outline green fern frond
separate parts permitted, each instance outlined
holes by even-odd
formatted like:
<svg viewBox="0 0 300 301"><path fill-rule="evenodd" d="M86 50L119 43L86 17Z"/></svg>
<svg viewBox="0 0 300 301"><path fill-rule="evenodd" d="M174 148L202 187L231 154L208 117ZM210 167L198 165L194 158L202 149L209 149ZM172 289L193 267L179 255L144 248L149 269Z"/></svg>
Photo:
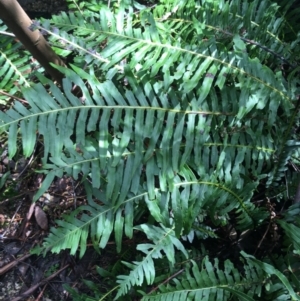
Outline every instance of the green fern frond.
<svg viewBox="0 0 300 301"><path fill-rule="evenodd" d="M267 185L271 184L271 183L276 185L276 181L279 181L282 177L283 179L284 175L288 168L287 164L295 150L298 150L300 146L300 142L298 141L290 140L286 142L286 144L280 150L279 157L277 158L275 167L269 175L269 177Z"/></svg>
<svg viewBox="0 0 300 301"><path fill-rule="evenodd" d="M269 277L259 269L248 263L244 265L245 272L243 277L240 273L229 260L225 260L223 269L219 269L219 260L216 258L213 265L206 256L199 267L193 260L192 262L180 276L171 280L167 285L163 284L158 287L158 291L142 298L143 301L158 300L233 300L231 299L251 301L255 300L254 296L260 295L263 284Z"/></svg>
<svg viewBox="0 0 300 301"><path fill-rule="evenodd" d="M17 124L21 124L21 131L26 137L23 141L24 155L29 156L32 152L36 138L36 132L44 136L45 148L44 158L47 159L50 154L53 163L73 174L76 178L79 172L89 168L97 173L93 180L93 187L100 187L100 179L99 170L104 170L106 175L111 172L115 172L115 167L123 161L122 174L126 171L127 164L131 164L131 170L127 181L135 181L135 172L140 170L144 163L152 167L146 169L146 177L155 176L154 167L158 165L162 168L159 175L162 189L174 176L188 161L196 169L201 168L218 174L218 179L228 182L241 172L237 169L233 169L233 174L226 172L225 160L237 166L251 152L254 157L263 155L262 159L267 159L270 153L274 152L268 138L262 137L263 141L253 141L251 135L235 132L232 125L227 129L234 132L221 135L211 135L212 128L220 127L232 117L226 117L226 113L220 113L217 107L214 112L208 108L203 110L195 109L189 104L188 100L193 103L196 99L188 99L179 101L180 94L170 92L167 98L162 87L159 83L153 85L146 83L144 89L136 85L135 92L114 85L110 80L100 84L95 78L91 79L90 84L95 92L93 97L88 92L82 80L74 72L66 71L70 77L64 83L66 97L50 82L50 90L54 97L50 97L41 85L37 85L32 89L23 92L31 106L29 110L19 103L6 114L1 114L2 123L1 128L9 126L13 130ZM84 103L70 94L72 81L81 88L84 94ZM9 136L10 156L14 156L16 137L13 131ZM76 143L82 145L82 155L76 152L74 144L70 138L76 132ZM85 136L85 132L97 131L95 137L90 139ZM42 107L39 100L42 94L45 100ZM201 159L207 158L209 148L211 148L209 161ZM224 148L232 150L232 157L230 151L225 155ZM62 149L66 149L66 155L62 154ZM223 155L217 156L222 148ZM188 156L194 151L195 157ZM264 160L260 161L258 167L262 165ZM246 161L251 167L253 162ZM237 150L238 156L233 156ZM119 119L122 114L124 119ZM135 150L140 148L139 153ZM50 142L56 140L55 144ZM80 164L82 169L78 169Z"/></svg>
<svg viewBox="0 0 300 301"><path fill-rule="evenodd" d="M251 1L251 4L247 1L216 1L214 6L211 1L188 1L186 7L180 8L174 6L170 8L164 5L158 6L154 11L155 18L166 35L180 35L182 27L188 35L188 41L192 40L194 44L196 39L201 42L202 34L207 37L214 37L222 43L228 42L238 33L243 40L248 46L253 45L247 48L252 55L259 53L259 57L263 56L263 59L274 56L278 59L284 58L289 59L291 52L287 45L278 37L278 33L285 18L275 18L278 7L268 1ZM198 34L192 34L193 30L190 29L194 26ZM188 8L192 6L196 8L193 11ZM256 11L255 15L252 11Z"/></svg>
<svg viewBox="0 0 300 301"><path fill-rule="evenodd" d="M115 65L122 72L124 63L136 71L137 77L142 77L145 72L149 72L152 78L158 75L161 70L164 75L166 88L177 83L183 76L186 84L179 88L189 92L198 85L205 87L204 98L209 89L211 80L205 78L205 74L212 74L221 89L229 73L239 77L239 81L244 81L244 77L249 77L264 90L288 101L291 96L285 94L282 85L278 86L275 82L271 73L266 77L260 78L267 73L258 72L262 68L266 68L251 57L262 57L261 62L266 60L265 54L272 55L277 54L277 59L284 57L288 60L288 51L276 36L278 28L272 23L278 22L271 14L276 12L273 6L268 7L267 0L258 6L258 1L254 1L253 8L258 7L257 21L260 25L249 23L250 15L248 10L237 11L241 14L237 17L226 5L214 8L209 16L211 1L204 1L202 8L188 11L193 12L193 16L185 15L186 8L175 10L174 15L176 27L169 18L165 19L163 15L155 20L151 13L147 12L141 13L140 20L131 12L119 11L115 17L108 9L103 8L98 15L87 15L85 22L74 14L58 16L50 26L49 21L42 24L44 30L53 36L55 43L62 41L69 44L85 56L87 65L93 63L100 67L102 72ZM176 33L176 40L172 39L172 34L166 34L169 28L176 29L177 27L185 29ZM224 41L219 41L217 36L219 32L226 37ZM246 26L247 33L240 34L240 26ZM232 1L231 6L244 7L239 5L237 1ZM96 51L100 45L104 45L101 53ZM76 32L75 36L68 34L71 30ZM189 46L184 42L189 36ZM270 39L266 39L265 33L269 33ZM253 47L260 49L253 53ZM199 62L203 62L199 69ZM267 29L272 28L272 33ZM260 37L264 40L256 39Z"/></svg>
<svg viewBox="0 0 300 301"><path fill-rule="evenodd" d="M1 44L0 53L0 92L3 90L6 94L0 94L0 99L7 99L7 94L13 95L21 90L22 86L28 87L30 86L29 79L28 79L32 71L31 72L30 59L31 57L28 53L21 49L22 44L18 42L14 42L13 37L7 36L0 33L0 46ZM0 19L0 31L5 33L7 30L6 26L4 26Z"/></svg>
<svg viewBox="0 0 300 301"><path fill-rule="evenodd" d="M155 274L154 259L161 258L163 257L163 253L167 256L168 260L172 266L175 264L175 250L174 246L184 254L186 258L188 258L188 254L184 247L178 238L176 238L175 233L173 229L169 229L161 225L161 227L152 226L152 225L143 224L135 228L139 230L142 230L153 243L141 244L137 245L137 250L142 252L146 255L142 261L130 263L123 262L127 267L131 269L129 275L118 276L118 282L120 287L116 296L117 299L128 292L132 286L141 286L145 280L147 285L151 285L155 279Z"/></svg>
<svg viewBox="0 0 300 301"><path fill-rule="evenodd" d="M74 255L80 247L80 252L79 256L82 257L86 250L88 236L92 241L96 248L105 248L112 233L114 233L118 251L120 251L122 242L123 232L129 237L132 238L133 226L133 202L139 200L140 197L134 197L125 201L121 206L114 206L111 202L106 200L104 195L98 191L94 190L94 194L92 192L92 188L86 183L86 189L88 201L88 205L82 206L75 210L72 214L63 216L63 219L55 221L59 227L56 228L52 227L49 235L45 240L42 246L34 249L32 253L44 253L44 256L50 250L55 253L59 253L61 250L70 249L70 253ZM101 201L101 205L93 200L94 195L98 197ZM126 218L123 217L123 209L126 214ZM77 215L81 216L78 219Z"/></svg>
<svg viewBox="0 0 300 301"><path fill-rule="evenodd" d="M278 280L279 280L279 284L280 286L276 288L279 289L283 288L285 289L281 291L281 298L278 296L279 297L275 300L281 300L282 297L283 298L287 298L291 300L300 300L298 293L294 290L299 288L299 283L298 279L296 284L295 286L295 282L290 282L288 278L280 271L278 270L272 265L265 262L260 261L253 256L247 254L243 252L241 252L242 256L246 259L248 263L252 265L255 269L262 270L269 275L274 277L275 275ZM274 286L273 290L276 287Z"/></svg>

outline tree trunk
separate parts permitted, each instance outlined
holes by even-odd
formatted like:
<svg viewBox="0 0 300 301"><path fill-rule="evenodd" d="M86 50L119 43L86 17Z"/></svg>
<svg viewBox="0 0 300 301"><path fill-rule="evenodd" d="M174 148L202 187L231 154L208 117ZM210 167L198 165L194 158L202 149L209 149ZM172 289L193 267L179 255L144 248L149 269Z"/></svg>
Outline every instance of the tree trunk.
<svg viewBox="0 0 300 301"><path fill-rule="evenodd" d="M45 39L38 30L31 31L29 28L32 23L31 19L28 16L23 9L16 0L0 0L0 17L7 26L11 32L13 32L16 37L32 55L45 69L52 77L56 81L61 82L63 75L57 70L50 65L51 62L57 65L64 66L64 62L62 60L52 49Z"/></svg>

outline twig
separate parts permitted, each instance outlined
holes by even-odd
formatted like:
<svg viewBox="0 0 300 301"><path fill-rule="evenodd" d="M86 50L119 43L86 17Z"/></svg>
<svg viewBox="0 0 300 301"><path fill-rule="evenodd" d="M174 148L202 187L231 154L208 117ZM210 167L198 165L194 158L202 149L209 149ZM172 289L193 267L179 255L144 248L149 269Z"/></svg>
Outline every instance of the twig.
<svg viewBox="0 0 300 301"><path fill-rule="evenodd" d="M51 280L68 267L69 267L69 264L67 264L67 265L57 271L48 277L41 281L35 285L31 287L20 296L15 298L11 299L11 301L18 301L31 294L40 286L45 283Z"/></svg>
<svg viewBox="0 0 300 301"><path fill-rule="evenodd" d="M267 234L269 231L271 223L271 221L270 221L266 230L262 238L257 246L255 251L254 254L254 256L260 247Z"/></svg>
<svg viewBox="0 0 300 301"><path fill-rule="evenodd" d="M291 63L285 58L279 54L277 53L265 46L260 44L257 42L253 40L250 40L241 36L240 35L240 39L245 42L249 44L255 45L256 46L270 53L274 56L276 57L288 65L293 68L296 68L297 65ZM227 31L220 28L217 28L216 30L223 33L224 34L232 37L235 35L232 33Z"/></svg>
<svg viewBox="0 0 300 301"><path fill-rule="evenodd" d="M5 273L15 266L20 262L31 256L33 254L26 254L21 257L16 259L12 262L1 268L0 269L0 275L4 274Z"/></svg>
<svg viewBox="0 0 300 301"><path fill-rule="evenodd" d="M180 274L185 270L183 269L180 270L168 278L163 282L159 285L164 284L168 282L175 277ZM158 288L158 286L157 286L151 290L148 294L149 295L153 292L157 290Z"/></svg>
<svg viewBox="0 0 300 301"><path fill-rule="evenodd" d="M10 94L5 92L2 90L0 90L0 94L13 98L20 101L20 102L28 104L29 103L25 100Z"/></svg>
<svg viewBox="0 0 300 301"><path fill-rule="evenodd" d="M45 285L38 296L35 301L40 301L43 295L45 290L48 285L48 283L45 284Z"/></svg>

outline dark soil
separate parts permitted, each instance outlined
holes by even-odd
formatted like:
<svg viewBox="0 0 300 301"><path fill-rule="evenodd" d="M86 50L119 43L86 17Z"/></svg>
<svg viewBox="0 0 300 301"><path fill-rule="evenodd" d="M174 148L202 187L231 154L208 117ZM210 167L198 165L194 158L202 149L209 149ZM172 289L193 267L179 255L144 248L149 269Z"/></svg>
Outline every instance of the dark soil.
<svg viewBox="0 0 300 301"><path fill-rule="evenodd" d="M17 0L29 16L32 19L40 17L46 18L50 18L52 14L56 14L62 11L66 11L67 9L67 5L65 0Z"/></svg>

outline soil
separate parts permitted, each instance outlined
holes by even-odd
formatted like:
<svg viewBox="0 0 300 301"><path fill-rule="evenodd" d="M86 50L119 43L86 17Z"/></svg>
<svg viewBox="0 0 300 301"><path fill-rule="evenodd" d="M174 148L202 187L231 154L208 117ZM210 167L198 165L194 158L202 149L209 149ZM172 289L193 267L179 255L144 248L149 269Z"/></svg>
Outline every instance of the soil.
<svg viewBox="0 0 300 301"><path fill-rule="evenodd" d="M65 0L46 0L48 1L42 0L17 0L29 16L32 19L40 17L47 18L51 17L51 15L56 14L62 11L66 11L67 9L67 5Z"/></svg>

